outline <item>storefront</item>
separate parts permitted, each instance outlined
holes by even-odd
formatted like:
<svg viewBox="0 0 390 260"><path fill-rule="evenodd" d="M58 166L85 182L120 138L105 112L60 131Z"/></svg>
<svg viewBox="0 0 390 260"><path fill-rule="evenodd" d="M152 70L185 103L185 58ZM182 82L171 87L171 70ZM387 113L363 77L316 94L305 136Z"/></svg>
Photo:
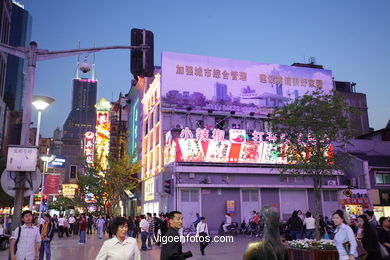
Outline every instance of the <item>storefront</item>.
<svg viewBox="0 0 390 260"><path fill-rule="evenodd" d="M379 191L378 189L379 200L380 204L374 204L374 206L373 208L376 219L378 220L382 217L390 217L390 190L386 190L380 189Z"/></svg>
<svg viewBox="0 0 390 260"><path fill-rule="evenodd" d="M356 218L364 213L364 211L369 209L370 207L370 201L368 197L367 190L361 189L351 189L351 195L349 196L344 195L342 202L344 208L345 210L347 223L352 218Z"/></svg>

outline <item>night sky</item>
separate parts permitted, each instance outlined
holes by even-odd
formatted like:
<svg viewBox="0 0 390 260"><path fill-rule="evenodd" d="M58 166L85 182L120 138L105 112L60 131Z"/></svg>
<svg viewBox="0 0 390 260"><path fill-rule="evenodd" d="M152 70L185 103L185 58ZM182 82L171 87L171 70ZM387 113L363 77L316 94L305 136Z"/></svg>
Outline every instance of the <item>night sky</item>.
<svg viewBox="0 0 390 260"><path fill-rule="evenodd" d="M130 28L143 28L153 31L155 36L155 64L160 65L161 51L168 51L270 63L290 65L294 62L308 62L309 57L314 56L319 64L332 71L336 80L357 82L356 91L367 94L370 122L370 126L379 129L384 127L390 118L390 22L390 1L339 1L335 0L321 1L225 1L103 1L90 0L77 1L20 0L33 17L32 39L38 43L38 47L52 51L77 48L79 40L84 48L95 46L130 45ZM42 131L43 137L50 137L57 126L61 128L70 110L71 102L71 81L75 74L77 56L47 61L42 61L38 63L34 94L50 96L56 99L55 103L43 112ZM129 91L131 77L129 61L129 51L124 50L103 51L96 54L96 72L99 83L98 97L116 100L120 92L125 93ZM34 111L33 116L34 122L37 116ZM91 55L87 61L92 62Z"/></svg>

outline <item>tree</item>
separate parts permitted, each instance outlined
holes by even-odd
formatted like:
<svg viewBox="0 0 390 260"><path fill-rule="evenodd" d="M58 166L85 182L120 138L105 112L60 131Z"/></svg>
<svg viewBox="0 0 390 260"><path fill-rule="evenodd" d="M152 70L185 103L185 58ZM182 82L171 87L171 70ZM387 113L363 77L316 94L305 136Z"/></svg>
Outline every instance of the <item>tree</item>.
<svg viewBox="0 0 390 260"><path fill-rule="evenodd" d="M109 157L108 160L109 164L107 169L102 169L99 160L95 160L94 163L89 165L85 163L83 169L84 169L83 174L79 175L77 184L79 185L79 194L84 197L88 194L93 194L96 201L94 204L103 210L104 212L119 215L119 203L120 199L125 200L127 195L124 191L134 189L140 181L137 175L141 168L139 161L133 164L131 156L126 155L120 158Z"/></svg>
<svg viewBox="0 0 390 260"><path fill-rule="evenodd" d="M344 169L345 165L335 161L335 156L333 156L333 148L336 146L344 146L353 135L352 126L350 115L354 112L346 103L342 97L334 93L325 93L319 90L315 90L312 94L308 94L296 99L283 107L276 107L271 117L271 121L272 131L279 137L281 142L278 146L278 155L285 158L286 164L281 167L281 175L288 174L298 176L305 176L313 179L313 189L315 197L314 202L316 225L316 238L320 239L319 221L319 217L322 186L324 177L333 175L338 172ZM345 161L345 156L338 157Z"/></svg>
<svg viewBox="0 0 390 260"><path fill-rule="evenodd" d="M60 212L60 216L62 211L66 211L66 210L74 208L73 202L70 198L64 197L58 197L57 200L49 204L49 208L52 209L58 210Z"/></svg>

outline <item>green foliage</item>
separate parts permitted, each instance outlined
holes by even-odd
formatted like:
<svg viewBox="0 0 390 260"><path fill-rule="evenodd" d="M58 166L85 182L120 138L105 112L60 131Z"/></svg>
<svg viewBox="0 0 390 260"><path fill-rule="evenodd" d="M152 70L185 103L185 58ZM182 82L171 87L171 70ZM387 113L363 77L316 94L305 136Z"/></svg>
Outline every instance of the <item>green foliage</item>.
<svg viewBox="0 0 390 260"><path fill-rule="evenodd" d="M74 205L72 199L65 197L58 197L57 200L49 204L49 208L52 209L54 209L60 211L60 212L63 211L74 208Z"/></svg>
<svg viewBox="0 0 390 260"><path fill-rule="evenodd" d="M132 163L132 157L126 155L121 158L108 157L109 167L106 169L102 169L98 160L97 160L91 165L84 164L84 172L78 176L79 194L81 198L90 193L94 194L96 201L95 205L104 211L106 211L106 206L110 204L110 210L117 212L118 208L119 200L126 198L125 190L130 190L136 187L140 181L137 176L137 174L141 168L139 163Z"/></svg>
<svg viewBox="0 0 390 260"><path fill-rule="evenodd" d="M321 200L321 191L323 183L323 177L332 175L343 170L347 164L348 158L340 154L338 158L345 163L337 163L332 150L336 147L342 147L349 143L350 138L353 137L351 115L356 112L348 106L343 98L335 93L327 94L319 90L315 90L311 95L305 95L297 99L283 107L276 108L272 116L271 121L272 131L278 136L284 136L285 145L278 145L278 152L279 156L285 156L287 164L280 168L281 174L291 174L297 176L306 176L312 178L315 198L314 203L317 228L316 232L318 240L320 235L318 226L319 204Z"/></svg>

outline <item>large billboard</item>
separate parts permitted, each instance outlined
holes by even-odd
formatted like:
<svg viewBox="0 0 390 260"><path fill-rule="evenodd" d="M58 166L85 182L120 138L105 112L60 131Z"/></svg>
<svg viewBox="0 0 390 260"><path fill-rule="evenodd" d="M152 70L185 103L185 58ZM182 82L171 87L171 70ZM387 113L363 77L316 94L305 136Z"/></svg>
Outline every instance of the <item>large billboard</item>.
<svg viewBox="0 0 390 260"><path fill-rule="evenodd" d="M332 72L328 70L254 62L185 54L166 52L162 52L161 100L163 108L180 109L186 109L190 106L193 111L222 111L261 114L265 115L273 111L273 107L280 106L287 102L312 91L316 88L320 88L325 91L333 90Z"/></svg>

